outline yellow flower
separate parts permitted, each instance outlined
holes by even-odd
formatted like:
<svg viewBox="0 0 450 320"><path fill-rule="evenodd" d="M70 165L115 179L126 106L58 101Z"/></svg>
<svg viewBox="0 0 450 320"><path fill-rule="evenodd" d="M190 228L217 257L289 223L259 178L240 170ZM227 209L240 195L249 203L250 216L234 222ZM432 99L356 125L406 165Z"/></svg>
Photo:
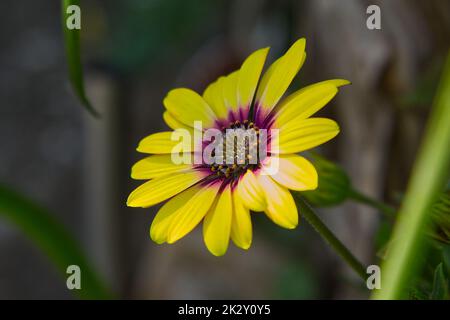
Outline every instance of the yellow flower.
<svg viewBox="0 0 450 320"><path fill-rule="evenodd" d="M263 212L275 223L284 228L293 229L299 224L297 208L289 189L299 191L316 189L318 179L316 170L308 160L296 154L324 143L336 136L340 129L335 121L326 118L310 117L328 103L337 93L340 86L349 84L348 80L337 79L320 82L301 89L280 100L305 60L305 38L294 43L286 53L272 64L260 79L261 74L269 48L258 49L246 59L240 69L218 79L206 88L202 96L189 89L181 88L170 91L164 100L165 111L163 117L168 126L174 130L152 134L140 141L137 151L151 155L135 164L132 169L131 178L149 180L133 191L128 198L127 205L133 207L149 207L167 200L155 217L150 228L150 236L157 243L173 243L192 231L203 219L203 233L205 244L211 253L218 256L226 253L230 238L240 248L249 249L252 239L252 227L250 211ZM173 134L184 130L194 135L211 128L224 133L240 129L255 132L260 138L262 130L267 130L266 141L277 141L276 146L268 145L265 154L260 152L251 160L250 150L259 149L260 142L250 145L247 141L243 148L246 156L241 162L200 162L176 164L172 157L181 151L189 152L193 157L205 150L205 139L199 144L184 144L179 148L179 142L173 139ZM232 154L232 159L238 159L236 147L230 148L228 142L223 143L225 155ZM267 169L275 162L279 165L273 172ZM202 129L194 128L195 121L201 121Z"/></svg>

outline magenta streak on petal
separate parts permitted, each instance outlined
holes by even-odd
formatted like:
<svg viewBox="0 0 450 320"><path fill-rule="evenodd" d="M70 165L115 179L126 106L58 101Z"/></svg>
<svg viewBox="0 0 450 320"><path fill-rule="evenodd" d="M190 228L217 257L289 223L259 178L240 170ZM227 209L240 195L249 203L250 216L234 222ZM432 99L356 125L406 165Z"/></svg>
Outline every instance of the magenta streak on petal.
<svg viewBox="0 0 450 320"><path fill-rule="evenodd" d="M262 126L268 130L273 127L275 122L276 116L275 114L271 112L265 119L263 124Z"/></svg>
<svg viewBox="0 0 450 320"><path fill-rule="evenodd" d="M228 119L229 123L235 122L238 119L235 116L235 114L233 110L229 110L228 115Z"/></svg>
<svg viewBox="0 0 450 320"><path fill-rule="evenodd" d="M245 120L249 120L250 106L245 106L247 107L239 107L238 110L234 111L231 110L229 111L226 119L216 119L214 123L213 128L215 128L221 130L224 128L227 128L233 123L237 120L237 121L244 122Z"/></svg>
<svg viewBox="0 0 450 320"><path fill-rule="evenodd" d="M228 126L236 120L236 119L234 114L232 110L230 110L226 118L218 119L215 120L213 127L217 129L222 130L225 128L230 127Z"/></svg>
<svg viewBox="0 0 450 320"><path fill-rule="evenodd" d="M211 170L209 165L204 164L202 165L196 165L193 169L199 172L200 172L206 176L198 183L206 184L211 182L212 181L219 181L223 180L222 177L223 176L218 176L214 174Z"/></svg>
<svg viewBox="0 0 450 320"><path fill-rule="evenodd" d="M229 121L226 119L216 119L214 123L213 128L215 128L221 130L223 129L221 128L227 127L229 125Z"/></svg>
<svg viewBox="0 0 450 320"><path fill-rule="evenodd" d="M259 102L256 102L254 106L253 118L255 125L256 125L261 128L264 128L264 122L265 116L264 111Z"/></svg>
<svg viewBox="0 0 450 320"><path fill-rule="evenodd" d="M250 120L248 119L249 117L250 108L247 104L247 106L240 107L238 110L239 115L238 118L240 122L244 122L246 120Z"/></svg>
<svg viewBox="0 0 450 320"><path fill-rule="evenodd" d="M232 181L231 182L231 191L234 191L237 187L244 175L241 175L239 178Z"/></svg>
<svg viewBox="0 0 450 320"><path fill-rule="evenodd" d="M255 125L261 129L265 129L267 134L266 140L266 147L267 145L266 153L263 157L272 155L271 154L271 141L272 139L271 134L271 130L274 124L275 120L275 114L271 112L269 115L265 116L262 115L261 107L257 104L255 107L256 112L255 115Z"/></svg>
<svg viewBox="0 0 450 320"><path fill-rule="evenodd" d="M254 121L255 123L258 127L268 129L272 127L275 121L276 116L275 109L274 109L270 112L267 114L258 102L256 104L255 102L254 115Z"/></svg>

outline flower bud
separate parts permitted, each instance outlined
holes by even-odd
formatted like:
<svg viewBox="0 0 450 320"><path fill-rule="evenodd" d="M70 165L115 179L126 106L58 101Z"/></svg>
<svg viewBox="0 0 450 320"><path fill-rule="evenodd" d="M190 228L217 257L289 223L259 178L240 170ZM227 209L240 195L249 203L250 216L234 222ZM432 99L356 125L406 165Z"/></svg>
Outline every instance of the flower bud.
<svg viewBox="0 0 450 320"><path fill-rule="evenodd" d="M316 154L311 154L311 161L316 169L318 174L318 188L314 190L302 192L302 194L310 204L317 207L338 205L347 199L348 196L351 189L350 179L342 168L336 164Z"/></svg>

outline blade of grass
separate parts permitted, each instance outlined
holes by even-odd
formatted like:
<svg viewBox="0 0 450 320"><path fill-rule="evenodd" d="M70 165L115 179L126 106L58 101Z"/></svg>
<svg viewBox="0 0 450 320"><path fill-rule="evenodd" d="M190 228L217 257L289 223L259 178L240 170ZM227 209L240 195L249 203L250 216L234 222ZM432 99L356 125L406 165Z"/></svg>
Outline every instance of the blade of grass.
<svg viewBox="0 0 450 320"><path fill-rule="evenodd" d="M409 281L420 266L418 257L423 254L423 231L427 226L427 220L431 214L431 207L438 194L446 184L449 174L450 152L450 55L449 53L443 72L440 85L438 90L422 144L413 167L412 173L391 239L394 239L388 258L382 265L382 288L373 294L373 299L398 299L405 298Z"/></svg>
<svg viewBox="0 0 450 320"><path fill-rule="evenodd" d="M80 29L69 29L67 26L67 19L69 16L66 9L70 6L75 5L79 6L79 0L62 0L62 25L64 36L65 48L70 81L76 94L85 108L95 117L100 117L99 113L93 108L86 96L84 86L83 77L83 73L80 50Z"/></svg>
<svg viewBox="0 0 450 320"><path fill-rule="evenodd" d="M93 269L78 244L69 234L62 225L48 214L45 210L19 194L5 187L0 185L0 217L4 217L20 229L31 239L33 243L39 246L55 264L57 268L64 277L67 277L66 270L69 265L79 265L81 272L81 289L73 291L81 298L86 299L106 299L111 298L103 283Z"/></svg>

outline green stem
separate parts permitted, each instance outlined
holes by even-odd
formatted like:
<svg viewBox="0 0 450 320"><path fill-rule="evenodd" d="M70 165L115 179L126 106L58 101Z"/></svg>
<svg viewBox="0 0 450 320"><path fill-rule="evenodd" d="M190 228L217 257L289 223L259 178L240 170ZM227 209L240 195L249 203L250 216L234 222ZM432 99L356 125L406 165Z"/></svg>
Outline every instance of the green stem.
<svg viewBox="0 0 450 320"><path fill-rule="evenodd" d="M365 268L344 245L331 231L321 220L315 213L311 207L303 200L299 194L293 194L297 205L300 209L301 213L306 219L320 235L344 260L365 282L367 276Z"/></svg>
<svg viewBox="0 0 450 320"><path fill-rule="evenodd" d="M88 99L85 92L83 70L81 58L80 37L80 29L69 29L67 25L67 20L71 14L75 14L67 11L70 6L80 6L80 0L62 0L62 24L64 40L69 77L70 81L75 92L82 104L86 109L89 112L96 118L100 118L100 114L93 108Z"/></svg>
<svg viewBox="0 0 450 320"><path fill-rule="evenodd" d="M407 296L407 290L415 276L420 270L426 250L424 235L430 216L430 209L438 194L444 187L449 176L450 150L450 56L449 52L435 100L422 143L415 161L410 179L391 237L392 242L387 259L382 264L382 289L375 292L372 298L377 299L401 299Z"/></svg>
<svg viewBox="0 0 450 320"><path fill-rule="evenodd" d="M386 217L390 218L394 218L396 211L394 208L382 202L376 200L366 195L361 193L357 190L351 189L349 193L349 198L350 198L360 203L362 203L372 207L382 212Z"/></svg>

